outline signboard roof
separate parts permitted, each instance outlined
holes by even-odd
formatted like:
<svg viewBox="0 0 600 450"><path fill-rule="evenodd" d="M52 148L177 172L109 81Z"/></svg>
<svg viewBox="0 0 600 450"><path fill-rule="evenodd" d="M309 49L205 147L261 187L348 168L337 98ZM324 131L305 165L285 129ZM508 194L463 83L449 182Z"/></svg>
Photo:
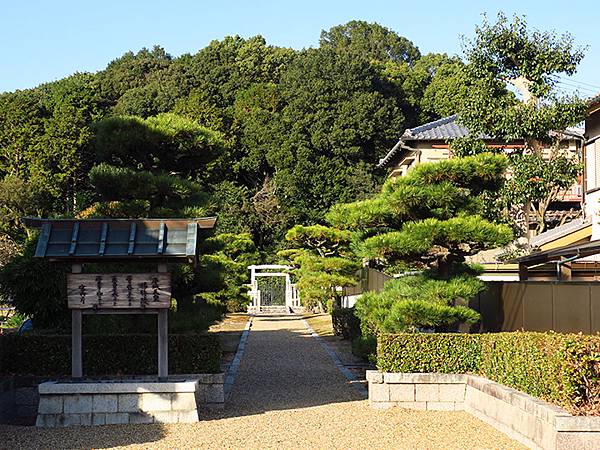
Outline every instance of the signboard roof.
<svg viewBox="0 0 600 450"><path fill-rule="evenodd" d="M171 261L184 260L194 262L198 255L198 233L200 229L212 229L216 221L215 217L191 219L51 219L23 218L24 223L28 226L40 228L40 233L37 244L35 256L58 260L95 262L116 260L120 261L127 260Z"/></svg>

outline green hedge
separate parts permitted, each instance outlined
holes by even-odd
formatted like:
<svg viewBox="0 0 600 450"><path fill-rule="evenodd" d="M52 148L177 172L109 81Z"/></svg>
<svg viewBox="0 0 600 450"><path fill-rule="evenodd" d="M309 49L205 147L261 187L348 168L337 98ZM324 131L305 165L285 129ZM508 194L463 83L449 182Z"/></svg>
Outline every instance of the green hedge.
<svg viewBox="0 0 600 450"><path fill-rule="evenodd" d="M360 324L360 320L354 313L354 308L338 308L333 310L331 314L334 333L337 336L341 336L345 339L353 339L361 335Z"/></svg>
<svg viewBox="0 0 600 450"><path fill-rule="evenodd" d="M135 335L89 335L83 337L83 368L85 376L134 375L157 374L157 335L137 334ZM0 337L0 375L70 376L71 371L71 337L50 335L6 335ZM170 335L169 340L169 373L175 374L212 373L220 373L221 353L220 341L214 335Z"/></svg>
<svg viewBox="0 0 600 450"><path fill-rule="evenodd" d="M530 332L513 332L507 333L473 334L403 334L378 336L377 365L382 372L415 372L470 373L479 375L564 407L575 413L581 414L585 413L600 414L600 335L590 336L577 334L538 333Z"/></svg>

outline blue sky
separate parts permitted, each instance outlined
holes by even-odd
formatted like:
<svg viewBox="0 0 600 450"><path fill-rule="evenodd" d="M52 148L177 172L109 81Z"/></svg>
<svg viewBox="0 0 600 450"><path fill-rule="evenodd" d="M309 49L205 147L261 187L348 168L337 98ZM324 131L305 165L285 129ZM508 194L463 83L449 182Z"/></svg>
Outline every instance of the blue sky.
<svg viewBox="0 0 600 450"><path fill-rule="evenodd" d="M443 1L317 0L278 1L272 0L229 1L181 0L164 1L112 0L94 1L0 0L0 40L3 54L0 60L0 92L32 87L40 83L61 78L76 71L97 71L126 51L159 45L175 56L185 53L194 53L212 40L235 34L246 37L261 34L272 44L297 48L317 46L320 31L353 19L375 21L392 29L413 41L424 52L443 52L461 54L460 35L471 36L475 25L481 22L482 12L494 17L500 9L510 16L514 13L524 14L532 27L572 33L579 44L590 46L577 74L563 84L563 89L570 91L578 87L584 97L600 90L600 9L595 1L550 1L536 0L474 1L452 0Z"/></svg>

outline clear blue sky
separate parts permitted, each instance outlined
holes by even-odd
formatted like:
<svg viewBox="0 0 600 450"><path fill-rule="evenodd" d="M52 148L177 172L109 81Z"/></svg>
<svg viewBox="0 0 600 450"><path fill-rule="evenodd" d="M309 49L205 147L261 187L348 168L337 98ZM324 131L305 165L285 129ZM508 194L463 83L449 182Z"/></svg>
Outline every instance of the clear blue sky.
<svg viewBox="0 0 600 450"><path fill-rule="evenodd" d="M198 0L146 1L132 0L73 1L59 0L0 0L0 40L3 44L0 62L0 92L32 87L40 83L61 78L76 71L98 71L125 52L159 44L175 57L183 53L194 53L212 40L236 34L246 37L261 33L270 44L300 48L318 45L320 31L353 19L375 21L412 40L424 52L444 52L460 55L460 35L471 36L475 25L481 22L481 13L485 12L492 17L501 9L507 14L525 14L531 27L572 33L579 44L589 46L585 60L571 82L582 87L581 94L588 95L600 90L600 9L596 0L549 1L537 0L472 1L460 0L433 1L333 0L297 0L293 1L257 0ZM564 89L574 88L565 84Z"/></svg>

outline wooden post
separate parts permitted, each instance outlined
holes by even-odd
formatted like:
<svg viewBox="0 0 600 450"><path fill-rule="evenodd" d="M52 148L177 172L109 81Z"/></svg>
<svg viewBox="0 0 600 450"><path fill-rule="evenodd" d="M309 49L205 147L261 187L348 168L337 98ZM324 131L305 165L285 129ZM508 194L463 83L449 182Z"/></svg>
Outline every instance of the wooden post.
<svg viewBox="0 0 600 450"><path fill-rule="evenodd" d="M168 374L168 309L160 309L158 312L158 373L159 381L166 381Z"/></svg>
<svg viewBox="0 0 600 450"><path fill-rule="evenodd" d="M82 311L74 308L72 311L72 379L78 379L82 378Z"/></svg>
<svg viewBox="0 0 600 450"><path fill-rule="evenodd" d="M519 280L522 281L526 281L528 278L528 268L527 266L523 264L519 264Z"/></svg>
<svg viewBox="0 0 600 450"><path fill-rule="evenodd" d="M73 309L72 312L72 378L77 379L82 378L82 310ZM71 273L82 273L82 264L72 264L71 269Z"/></svg>

